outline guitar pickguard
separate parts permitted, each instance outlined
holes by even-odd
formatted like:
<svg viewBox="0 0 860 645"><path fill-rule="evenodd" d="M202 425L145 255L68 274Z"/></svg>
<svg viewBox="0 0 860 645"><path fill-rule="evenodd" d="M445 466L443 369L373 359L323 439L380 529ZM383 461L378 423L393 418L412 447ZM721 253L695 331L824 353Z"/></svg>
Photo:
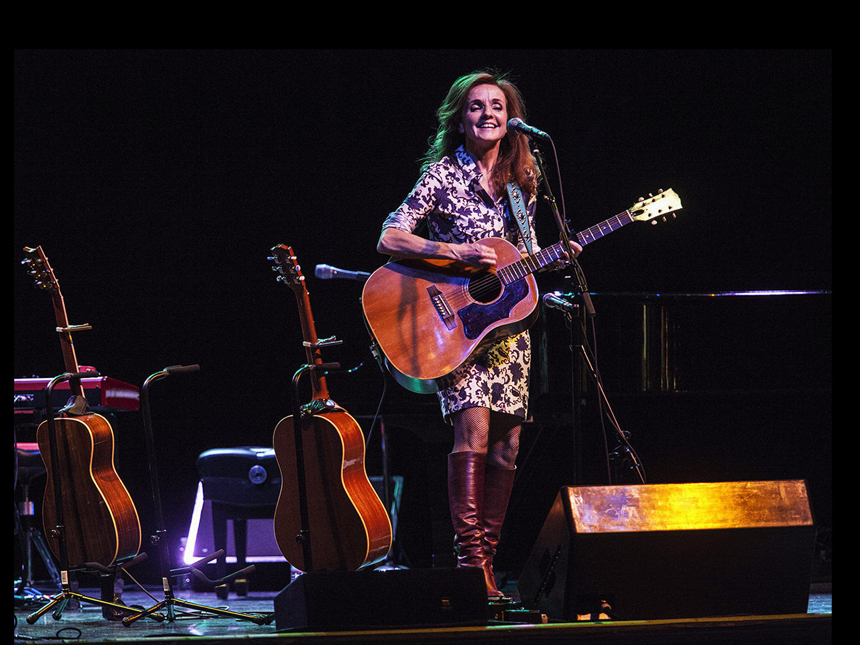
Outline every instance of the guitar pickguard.
<svg viewBox="0 0 860 645"><path fill-rule="evenodd" d="M519 280L506 286L500 298L489 304L473 303L464 307L457 312L464 326L464 334L469 340L474 340L480 337L489 325L509 317L510 313L517 304L529 295L529 286L524 280Z"/></svg>

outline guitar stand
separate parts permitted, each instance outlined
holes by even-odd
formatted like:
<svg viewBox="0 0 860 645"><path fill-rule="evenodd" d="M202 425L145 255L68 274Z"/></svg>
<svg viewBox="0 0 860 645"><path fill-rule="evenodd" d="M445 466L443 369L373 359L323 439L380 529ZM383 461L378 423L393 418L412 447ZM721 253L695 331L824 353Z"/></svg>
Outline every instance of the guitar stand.
<svg viewBox="0 0 860 645"><path fill-rule="evenodd" d="M27 623L32 625L42 616L53 608L52 618L59 621L68 604L73 601L84 602L100 606L103 610L103 615L108 616L108 611L114 616L128 615L138 610L112 600L101 599L90 597L73 590L69 578L69 571L65 569L61 571L62 580L60 593L50 598L46 604L35 612L27 616ZM97 563L87 563L84 567L74 570L103 574L114 575L118 569L127 573L126 569L143 560L147 557L145 553L142 553L123 564L116 564L109 567L105 567ZM151 618L159 623L165 618L160 614L152 614Z"/></svg>
<svg viewBox="0 0 860 645"><path fill-rule="evenodd" d="M295 539L302 547L305 572L313 571L311 540L309 525L309 516L307 504L305 467L303 443L303 425L306 418L313 416L316 412L324 410L328 402L318 400L312 401L305 406L301 406L299 393L301 377L307 372L315 370L340 369L340 363L320 363L304 364L295 373L292 379L293 393L292 401L294 425L294 443L295 447L300 519L300 531Z"/></svg>
<svg viewBox="0 0 860 645"><path fill-rule="evenodd" d="M294 424L294 440L297 464L298 494L301 526L299 535L296 536L296 541L302 545L306 573L313 570L306 492L302 425L306 418L324 410L329 402L313 401L303 406L300 403L300 380L305 373L317 370L327 371L340 369L340 363L314 363L301 365L292 378L293 394L292 400ZM384 496L384 507L390 518L393 508L391 499L390 480L387 445L384 423L380 418L380 426ZM383 562L376 566L374 570L385 571L405 569L393 560L390 549ZM386 378L385 369L379 358L378 347L374 340L371 349L382 370L383 378Z"/></svg>
<svg viewBox="0 0 860 645"><path fill-rule="evenodd" d="M224 550L219 550L214 553L188 566L175 569L170 571L169 577L163 577L164 598L151 607L133 615L122 618L123 626L130 626L142 618L162 615L155 613L166 609L168 622L175 622L176 618L175 607L179 607L205 613L210 613L220 616L251 621L259 625L268 624L274 619L274 615L245 614L208 606L176 598L173 593L170 577L179 576L190 573L208 586L214 588L227 583L241 575L254 571L253 565L217 580L211 580L198 568L224 555ZM153 536L154 541L162 541L161 536ZM153 601L157 599L149 594Z"/></svg>
<svg viewBox="0 0 860 645"><path fill-rule="evenodd" d="M135 611L126 606L102 599L93 598L72 590L66 543L62 499L62 488L58 473L58 450L56 442L53 401L52 396L54 387L60 382L86 376L99 376L96 372L64 373L51 380L46 389L46 404L50 452L57 523L52 532L58 540L59 550L61 592L50 599L45 605L27 617L27 623L32 625L44 614L53 609L53 619L59 620L69 602L73 600L97 605L116 614L125 614ZM118 568L123 569L144 559L147 554L139 554L123 565L118 564L109 568L98 565L103 570L112 573ZM92 565L86 563L83 567L75 570L94 570ZM154 621L164 617L153 616Z"/></svg>
<svg viewBox="0 0 860 645"><path fill-rule="evenodd" d="M148 377L142 386L140 394L151 482L152 495L157 525L157 529L150 539L153 545L158 549L164 598L153 606L135 614L122 619L123 626L130 626L141 618L161 615L154 612L166 610L168 622L174 622L176 618L175 606L225 617L246 620L262 625L272 622L274 615L246 614L203 605L175 598L170 577L190 573L206 584L215 587L226 583L241 575L249 573L255 569L253 565L215 581L209 579L198 567L222 556L223 549L189 566L173 570L169 568L170 559L168 539L164 523L150 411L148 390L151 384L170 375L199 371L199 365L168 367Z"/></svg>

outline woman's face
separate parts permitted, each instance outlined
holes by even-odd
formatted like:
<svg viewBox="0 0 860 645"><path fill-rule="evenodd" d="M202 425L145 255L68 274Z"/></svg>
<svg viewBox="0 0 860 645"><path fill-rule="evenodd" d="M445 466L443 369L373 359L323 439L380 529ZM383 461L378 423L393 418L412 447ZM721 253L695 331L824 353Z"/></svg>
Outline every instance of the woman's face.
<svg viewBox="0 0 860 645"><path fill-rule="evenodd" d="M503 91L498 86L490 84L484 84L473 87L470 91L462 112L460 129L465 136L467 149L478 150L484 150L496 145L503 139L507 132L507 109L506 98Z"/></svg>

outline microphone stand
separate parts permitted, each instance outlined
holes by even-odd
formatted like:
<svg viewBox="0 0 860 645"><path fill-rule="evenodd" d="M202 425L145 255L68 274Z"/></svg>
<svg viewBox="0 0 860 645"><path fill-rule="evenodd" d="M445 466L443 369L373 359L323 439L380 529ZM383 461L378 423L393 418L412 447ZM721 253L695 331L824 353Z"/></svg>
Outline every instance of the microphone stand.
<svg viewBox="0 0 860 645"><path fill-rule="evenodd" d="M580 411L582 407L582 389L579 379L580 370L577 369L577 356L575 348L583 342L580 322L583 308L574 303L575 316L569 311L563 312L570 327L571 339L570 344L571 354L571 380L572 448L574 466L573 479L574 484L580 483L582 422L580 418ZM593 316L595 313L584 277L575 258L570 239L570 233L566 222L559 211L556 199L546 175L545 166L542 153L535 138L529 136L533 155L538 166L540 182L544 189L544 197L547 201L555 219L562 243L567 253L578 285L577 292L581 297L588 316Z"/></svg>
<svg viewBox="0 0 860 645"><path fill-rule="evenodd" d="M394 523L395 507L395 501L392 496L389 455L384 416L380 414L382 400L377 411L377 416L373 419L379 421L381 449L383 501L390 520L392 520L392 546L385 559L376 569L382 571L398 570L408 568L398 563L393 554L397 528ZM388 382L388 376L384 356L365 319L365 325L371 338L370 351L381 371L383 379L383 390L382 396L384 400ZM369 432L373 431L372 425Z"/></svg>
<svg viewBox="0 0 860 645"><path fill-rule="evenodd" d="M582 408L582 388L579 382L578 355L579 361L588 372L597 389L598 406L603 416L603 404L608 402L598 367L589 358L586 334L586 320L595 318L596 313L583 272L574 257L567 224L560 213L549 183L546 179L545 167L542 154L534 138L527 135L532 145L532 153L535 158L545 192L545 196L555 217L563 245L568 252L576 286L574 294L582 299L583 307L574 304L575 317L569 312L565 312L571 331L570 347L572 354L571 360L573 433L575 470L574 479L578 477L582 424L579 413ZM635 451L629 442L627 435L620 427L612 413L612 424L618 433L621 444L618 449L630 458L641 482L645 483L644 470Z"/></svg>
<svg viewBox="0 0 860 645"><path fill-rule="evenodd" d="M150 538L153 545L159 549L160 568L164 595L164 599L148 609L131 616L127 616L122 620L123 626L128 626L140 619L166 608L168 622L174 622L176 618L174 607L177 606L231 618L249 620L259 625L268 624L274 619L274 615L270 616L238 613L223 609L211 607L175 598L171 582L171 576L181 575L191 572L195 577L212 586L223 584L254 569L253 565L216 581L209 580L198 567L222 556L224 550L219 550L187 567L170 570L170 561L169 546L164 521L149 402L149 388L151 384L170 375L194 372L199 371L199 365L168 367L149 376L142 386L140 396L149 466L153 504L155 509L156 530Z"/></svg>

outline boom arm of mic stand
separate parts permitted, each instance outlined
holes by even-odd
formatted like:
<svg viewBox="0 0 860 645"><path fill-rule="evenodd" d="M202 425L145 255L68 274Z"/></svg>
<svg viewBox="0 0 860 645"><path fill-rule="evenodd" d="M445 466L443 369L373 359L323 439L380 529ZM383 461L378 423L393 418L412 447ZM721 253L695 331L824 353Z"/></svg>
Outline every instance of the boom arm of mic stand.
<svg viewBox="0 0 860 645"><path fill-rule="evenodd" d="M200 369L199 364L185 366L177 365L167 367L153 374L146 379L141 389L141 395L146 437L150 454L151 483L154 491L154 500L156 508L156 518L159 524L159 529L153 537L161 548L164 555L164 566L169 562L169 549L165 539L166 531L163 526L163 515L156 462L154 455L154 437L152 429L149 401L149 389L150 385L168 376L195 372ZM187 567L171 571L172 575L190 572L201 581L212 586L218 586L226 583L242 575L250 573L256 570L254 564L217 580L211 580L201 571L199 567L224 555L224 550L220 549L211 555L198 561Z"/></svg>
<svg viewBox="0 0 860 645"><path fill-rule="evenodd" d="M199 365L175 365L163 369L148 377L141 388L140 398L149 458L153 500L156 511L157 528L152 540L159 550L164 599L153 606L135 615L127 616L122 621L124 626L129 626L141 618L153 615L154 612L166 607L169 622L175 621L175 607L182 607L237 619L249 620L259 625L268 624L275 617L240 613L221 608L210 607L176 598L170 581L170 577L190 573L207 584L218 587L237 577L254 571L255 567L252 565L218 580L210 580L198 567L223 556L226 552L221 549L185 567L170 570L169 547L164 526L161 498L156 462L154 440L149 402L149 388L151 384L170 375L195 372L200 369Z"/></svg>
<svg viewBox="0 0 860 645"><path fill-rule="evenodd" d="M153 502L155 509L157 526L156 531L152 538L153 543L160 548L163 558L163 567L169 560L169 554L164 523L161 491L157 467L156 453L149 400L149 387L154 383L170 375L198 371L200 366L195 364L188 366L173 366L165 368L149 376L144 382L140 390L141 407L145 439L147 451Z"/></svg>

